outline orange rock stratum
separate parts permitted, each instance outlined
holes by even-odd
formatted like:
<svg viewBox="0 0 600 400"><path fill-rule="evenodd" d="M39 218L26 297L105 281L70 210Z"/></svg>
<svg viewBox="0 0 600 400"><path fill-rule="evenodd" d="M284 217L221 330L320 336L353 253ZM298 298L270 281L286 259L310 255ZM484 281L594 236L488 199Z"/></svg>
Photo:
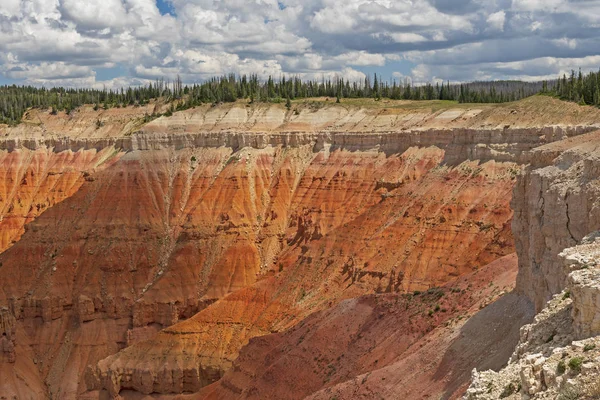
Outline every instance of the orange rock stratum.
<svg viewBox="0 0 600 400"><path fill-rule="evenodd" d="M517 270L510 203L517 176L536 146L595 130L600 111L536 97L512 105L478 106L399 102L344 106L316 102L296 105L292 112L279 105L227 105L189 110L143 125L144 107L97 111L84 107L68 116L30 110L19 127L0 127L0 376L0 397L25 399L162 398L350 399L355 398L423 398L445 394L449 399L465 388L471 368L481 367L482 359L464 343L484 327L498 326L487 337L503 341L503 350L484 340L471 342L493 355L489 367L501 368L518 337L518 327L531 318L532 306L512 291ZM518 322L500 330L505 315Z"/></svg>

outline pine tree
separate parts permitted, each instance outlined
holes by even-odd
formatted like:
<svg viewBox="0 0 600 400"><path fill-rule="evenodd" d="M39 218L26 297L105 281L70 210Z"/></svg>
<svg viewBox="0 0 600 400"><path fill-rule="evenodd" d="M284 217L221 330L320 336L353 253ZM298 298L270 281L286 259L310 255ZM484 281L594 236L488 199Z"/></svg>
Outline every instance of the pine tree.
<svg viewBox="0 0 600 400"><path fill-rule="evenodd" d="M380 91L380 86L378 80L377 74L376 73L374 77L373 92L373 96L375 99L376 100L380 100L381 96Z"/></svg>

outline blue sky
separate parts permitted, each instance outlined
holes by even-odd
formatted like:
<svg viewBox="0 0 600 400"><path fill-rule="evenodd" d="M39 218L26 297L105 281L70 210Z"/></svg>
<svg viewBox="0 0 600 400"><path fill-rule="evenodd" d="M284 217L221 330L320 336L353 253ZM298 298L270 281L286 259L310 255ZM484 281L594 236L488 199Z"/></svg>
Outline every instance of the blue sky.
<svg viewBox="0 0 600 400"><path fill-rule="evenodd" d="M600 0L204 0L2 0L0 6L0 82L52 86L73 86L118 87L143 84L157 78L173 79L178 75L186 82L192 83L223 74L257 74L264 79L269 76L298 75L308 79L341 76L351 80L362 80L366 74L379 74L384 79L410 80L416 83L450 80L454 82L496 79L536 80L553 78L572 69L595 70L600 66Z"/></svg>
<svg viewBox="0 0 600 400"><path fill-rule="evenodd" d="M161 14L163 15L167 14L174 15L174 10L172 6L168 1L164 0L157 0L156 3L158 9Z"/></svg>

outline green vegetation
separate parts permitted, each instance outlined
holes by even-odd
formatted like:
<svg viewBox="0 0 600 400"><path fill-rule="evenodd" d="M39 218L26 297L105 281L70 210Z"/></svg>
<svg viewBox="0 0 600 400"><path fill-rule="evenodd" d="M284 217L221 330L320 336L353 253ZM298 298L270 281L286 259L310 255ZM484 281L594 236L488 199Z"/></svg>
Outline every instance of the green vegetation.
<svg viewBox="0 0 600 400"><path fill-rule="evenodd" d="M555 84L552 88L548 88L547 84L543 87L542 92L543 93L555 96L563 100L574 102L584 105L591 105L600 106L600 71L596 73L592 72L584 76L580 69L578 74L572 70L569 78L565 75L557 80Z"/></svg>
<svg viewBox="0 0 600 400"><path fill-rule="evenodd" d="M554 81L535 82L507 81L477 82L462 84L441 83L414 85L407 81L384 81L378 76L366 77L363 82L352 82L343 78L303 81L298 77L288 78L284 76L277 80L270 76L267 81L260 81L257 75L230 75L212 79L190 86L183 85L179 78L172 82L158 80L145 86L108 90L61 88L44 88L29 86L0 86L0 122L12 125L20 123L23 115L30 108L46 109L53 114L60 112L68 113L85 104L93 105L94 110L145 105L154 100L171 105L164 115L169 116L174 112L205 104L215 104L245 99L251 103L260 102L283 103L289 111L293 108L293 100L320 97L335 98L335 102L352 105L373 104L382 99L429 102L434 110L456 103L501 103L515 101L537 94L543 94L586 105L600 106L600 72L585 74L572 71L569 77L565 75ZM406 103L403 107L412 108L414 104ZM153 114L149 119L155 118L158 114Z"/></svg>
<svg viewBox="0 0 600 400"><path fill-rule="evenodd" d="M501 399L506 398L510 396L516 392L516 388L514 384L512 383L510 383L506 386L505 386L500 396Z"/></svg>
<svg viewBox="0 0 600 400"><path fill-rule="evenodd" d="M565 373L566 369L566 365L564 361L561 360L558 364L557 367L556 371L559 376Z"/></svg>
<svg viewBox="0 0 600 400"><path fill-rule="evenodd" d="M574 357L569 360L569 361L568 365L572 372L576 374L580 373L583 362L583 359L580 357Z"/></svg>
<svg viewBox="0 0 600 400"><path fill-rule="evenodd" d="M60 88L49 89L30 86L0 86L0 122L12 125L20 123L23 114L30 108L48 109L53 115L63 111L68 114L75 109L85 104L93 105L94 110L145 105L155 99L171 105L165 115L170 116L174 112L205 104L215 104L245 99L252 103L259 102L284 103L288 109L292 108L293 100L320 97L335 98L338 103L343 99L359 99L377 101L384 99L400 100L437 101L452 103L498 103L518 100L539 93L542 89L542 84L511 81L481 82L457 85L453 85L449 82L414 86L409 82L384 82L376 74L372 81L370 76L365 78L364 82L351 82L342 78L317 81L304 81L297 77L287 79L284 75L277 81L270 76L266 82L260 81L257 75L242 76L230 75L217 78L213 78L202 83L189 86L184 86L179 78L172 82L158 80L146 86L123 88L119 90L107 90Z"/></svg>
<svg viewBox="0 0 600 400"><path fill-rule="evenodd" d="M584 347L584 352L587 352L595 349L596 347L596 345L594 344L586 344Z"/></svg>

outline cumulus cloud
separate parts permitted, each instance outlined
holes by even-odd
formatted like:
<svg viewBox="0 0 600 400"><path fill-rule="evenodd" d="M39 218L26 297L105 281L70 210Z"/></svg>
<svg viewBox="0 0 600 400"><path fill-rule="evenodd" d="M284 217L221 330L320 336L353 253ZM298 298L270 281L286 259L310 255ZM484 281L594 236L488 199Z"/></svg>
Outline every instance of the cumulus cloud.
<svg viewBox="0 0 600 400"><path fill-rule="evenodd" d="M523 79L532 80L555 76L571 68L596 69L600 47L600 0L234 0L168 0L172 12L162 14L154 0L2 0L0 6L0 75L6 79L31 84L81 86L140 84L158 77L173 78L178 75L187 82L196 82L217 75L232 73L258 74L262 78L284 74L319 78L345 75L352 80L363 80L366 73L380 72L385 76L421 82L445 79L464 81L478 79ZM97 79L97 70L114 68L120 75L103 81Z"/></svg>

